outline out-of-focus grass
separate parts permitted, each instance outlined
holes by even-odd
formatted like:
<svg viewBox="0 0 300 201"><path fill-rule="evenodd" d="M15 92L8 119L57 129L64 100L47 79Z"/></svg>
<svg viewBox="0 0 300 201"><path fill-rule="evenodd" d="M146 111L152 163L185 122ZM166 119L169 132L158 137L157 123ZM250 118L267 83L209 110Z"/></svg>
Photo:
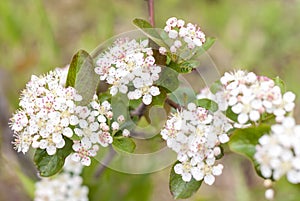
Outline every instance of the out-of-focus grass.
<svg viewBox="0 0 300 201"><path fill-rule="evenodd" d="M141 17L147 19L147 11L146 2L142 0L117 0L113 1L105 0L91 0L87 1L77 0L28 0L24 1L16 0L0 0L0 71L1 75L0 86L1 97L10 102L10 108L16 109L19 91L30 78L30 73L40 74L59 66L64 66L69 63L71 56L79 49L84 49L90 52L100 44L115 34L134 29L131 20L136 17ZM174 16L199 24L208 35L217 37L217 42L208 53L222 74L226 70L234 68L246 68L267 76L274 77L278 75L285 80L289 89L300 95L300 91L298 86L300 59L300 46L298 41L300 37L300 28L298 24L300 20L300 2L295 0L277 1L241 0L200 0L155 0L155 7L156 25L163 28L165 19ZM263 200L263 194L262 181L253 176L253 171L247 162L245 166L243 160L239 157L227 157L225 161L225 173L217 179L216 187L205 187L190 200L235 200L240 201L255 200ZM167 187L167 170L153 174L153 191L152 200L171 200ZM299 193L299 187L289 185L283 180L275 187L278 192L278 200L284 199L291 201L297 200ZM245 167L251 174L243 172ZM238 162L231 167L233 160ZM1 195L4 191L0 189L0 201ZM0 182L4 181L0 174ZM7 133L2 133L5 139ZM297 112L297 116L299 120L299 112ZM9 180L5 176L5 181Z"/></svg>

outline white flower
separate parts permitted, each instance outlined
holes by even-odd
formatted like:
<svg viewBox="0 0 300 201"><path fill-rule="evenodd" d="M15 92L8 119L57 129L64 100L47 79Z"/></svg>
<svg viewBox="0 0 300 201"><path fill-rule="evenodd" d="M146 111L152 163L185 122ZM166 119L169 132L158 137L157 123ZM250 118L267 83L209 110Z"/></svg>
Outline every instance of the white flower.
<svg viewBox="0 0 300 201"><path fill-rule="evenodd" d="M218 176L222 173L223 165L215 165L216 157L221 154L221 150L218 144L228 142L229 140L227 133L232 127L225 115L220 111L212 113L202 107L198 107L193 103L189 103L187 108L172 114L161 131L162 138L167 141L167 146L177 153L177 160L181 162L174 166L175 173L181 175L184 181L188 182L193 178L198 181L202 180L209 185L213 184L215 180L215 176Z"/></svg>
<svg viewBox="0 0 300 201"><path fill-rule="evenodd" d="M164 41L169 45L169 50L172 54L176 54L184 59L188 59L192 56L197 52L197 47L201 47L205 42L205 35L197 25L192 25L194 24L188 23L185 27L185 23L183 20L172 17L173 18L169 18L166 22L166 26L164 27L164 31L167 33L169 40ZM167 50L164 46L162 49L162 47L159 49L161 54L165 55Z"/></svg>
<svg viewBox="0 0 300 201"><path fill-rule="evenodd" d="M239 124L238 127L242 127L247 125L251 122L258 122L264 113L270 114L274 114L278 123L283 120L286 115L286 113L291 112L294 108L295 95L291 92L287 92L283 94L278 86L276 86L274 81L266 77L261 76L257 76L252 72L248 72L240 70L230 73L226 72L220 80L223 88L212 97L214 101L221 105L222 101L224 106L220 107L221 111L226 111L229 105L233 113L237 114L237 119Z"/></svg>
<svg viewBox="0 0 300 201"><path fill-rule="evenodd" d="M67 200L78 201L88 201L88 194L89 188L88 190L87 186L82 185L83 181L82 177L80 176L82 169L82 164L74 162L67 156L63 171L63 172L59 174L49 178L43 178L35 184L35 192L34 201L44 201L48 200L63 201Z"/></svg>
<svg viewBox="0 0 300 201"><path fill-rule="evenodd" d="M57 69L57 70L49 72L48 74L38 77L36 76L32 76L30 81L26 84L26 88L22 92L21 99L19 104L21 109L15 113L11 119L11 127L14 132L16 137L14 143L13 143L18 152L22 151L23 153L27 152L31 145L35 148L45 149L49 155L55 154L57 149L64 147L65 143L63 136L70 138L73 134L73 130L69 128L70 124L74 126L78 123L76 115L74 117L75 102L81 100L81 96L77 94L75 89L71 87L64 88L64 83L66 78L65 71Z"/></svg>
<svg viewBox="0 0 300 201"><path fill-rule="evenodd" d="M72 160L79 162L80 161L82 165L87 166L89 166L91 163L91 159L89 158L95 156L99 148L97 145L94 145L93 148L90 144L88 145L84 145L79 141L74 141L74 143L72 147L73 149L76 153L73 153L72 156Z"/></svg>
<svg viewBox="0 0 300 201"><path fill-rule="evenodd" d="M155 94L149 92L149 89L153 87L155 81L159 80L159 74L161 70L161 67L155 64L155 60L152 49L148 47L148 40L143 40L139 42L135 40L130 40L127 38L120 38L115 41L109 50L100 55L97 59L95 72L100 75L100 79L105 81L112 86L110 88L110 93L113 97L119 92L127 95L129 99L138 99L142 98L144 103L150 104L152 101L152 96L155 96L159 95L159 88ZM164 50L163 48L159 49L163 52ZM151 98L149 95L151 94Z"/></svg>
<svg viewBox="0 0 300 201"><path fill-rule="evenodd" d="M272 178L276 180L280 179L285 174L289 182L294 183L300 183L300 175L298 174L300 171L300 154L299 149L300 137L299 133L300 129L300 125L296 125L294 119L290 117L283 118L282 124L276 124L271 127L271 133L263 135L259 140L259 143L256 147L256 152L254 156L255 160L259 163L262 175L266 178Z"/></svg>

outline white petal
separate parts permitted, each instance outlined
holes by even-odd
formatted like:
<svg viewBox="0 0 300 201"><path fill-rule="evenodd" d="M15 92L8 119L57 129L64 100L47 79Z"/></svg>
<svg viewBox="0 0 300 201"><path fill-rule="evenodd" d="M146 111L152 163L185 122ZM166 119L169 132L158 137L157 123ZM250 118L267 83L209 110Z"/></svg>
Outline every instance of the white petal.
<svg viewBox="0 0 300 201"><path fill-rule="evenodd" d="M83 157L81 161L82 164L86 166L90 166L91 163L91 159L88 157Z"/></svg>
<svg viewBox="0 0 300 201"><path fill-rule="evenodd" d="M56 147L52 145L53 146L48 146L46 149L48 155L54 155L56 152Z"/></svg>
<svg viewBox="0 0 300 201"><path fill-rule="evenodd" d="M250 112L249 116L251 121L258 121L260 117L260 113L258 111L254 110Z"/></svg>
<svg viewBox="0 0 300 201"><path fill-rule="evenodd" d="M238 122L241 124L245 124L249 119L248 115L244 113L242 113L238 115Z"/></svg>
<svg viewBox="0 0 300 201"><path fill-rule="evenodd" d="M152 96L149 94L145 94L143 97L143 102L145 105L149 105L152 101Z"/></svg>
<svg viewBox="0 0 300 201"><path fill-rule="evenodd" d="M188 182L191 180L192 176L191 174L187 172L183 172L182 175L182 177L183 181Z"/></svg>
<svg viewBox="0 0 300 201"><path fill-rule="evenodd" d="M191 170L192 175L195 180L199 181L203 179L204 175L202 171L201 172L200 168L197 167L193 167Z"/></svg>
<svg viewBox="0 0 300 201"><path fill-rule="evenodd" d="M213 175L209 174L204 177L204 182L209 185L212 185L215 181L215 177Z"/></svg>
<svg viewBox="0 0 300 201"><path fill-rule="evenodd" d="M63 135L65 135L67 137L71 138L73 135L73 130L71 128L67 127L68 128L64 128L63 131Z"/></svg>

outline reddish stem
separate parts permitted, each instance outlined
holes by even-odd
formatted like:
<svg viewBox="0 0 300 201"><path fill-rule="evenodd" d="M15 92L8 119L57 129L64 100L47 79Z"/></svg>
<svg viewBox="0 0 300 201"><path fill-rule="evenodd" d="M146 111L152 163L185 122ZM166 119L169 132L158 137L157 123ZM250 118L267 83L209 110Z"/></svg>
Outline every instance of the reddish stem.
<svg viewBox="0 0 300 201"><path fill-rule="evenodd" d="M155 26L154 13L154 0L147 0L148 2L148 6L149 20L150 24L154 27Z"/></svg>

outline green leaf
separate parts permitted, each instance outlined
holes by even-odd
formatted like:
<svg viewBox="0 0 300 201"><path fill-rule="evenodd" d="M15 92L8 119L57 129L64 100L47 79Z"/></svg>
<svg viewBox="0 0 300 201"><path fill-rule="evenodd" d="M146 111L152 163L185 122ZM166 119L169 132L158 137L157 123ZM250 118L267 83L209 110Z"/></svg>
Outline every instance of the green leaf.
<svg viewBox="0 0 300 201"><path fill-rule="evenodd" d="M94 95L99 82L99 77L94 71L94 65L92 57L85 51L83 50L79 50L73 57L70 66L68 74L66 83L66 87L70 86L74 87L77 91L82 97L83 99L77 104L82 105L87 105L93 97Z"/></svg>
<svg viewBox="0 0 300 201"><path fill-rule="evenodd" d="M216 39L217 38L212 37L208 37L207 39L206 37L206 42L202 45L204 46L202 46L205 51L206 51L215 43Z"/></svg>
<svg viewBox="0 0 300 201"><path fill-rule="evenodd" d="M65 142L65 146L61 149L57 149L55 155L48 155L45 149L37 149L34 156L34 161L40 174L40 176L44 177L48 177L52 176L60 171L63 167L65 160L65 159L72 151L72 146L73 142L70 140L66 138L64 138Z"/></svg>
<svg viewBox="0 0 300 201"><path fill-rule="evenodd" d="M190 63L186 62L183 62L179 64L175 62L171 61L168 65L168 67L169 67L179 73L190 73L193 69L193 67L188 64Z"/></svg>
<svg viewBox="0 0 300 201"><path fill-rule="evenodd" d="M203 99L201 99L197 100L197 105L206 109L212 112L216 112L218 109L218 104L212 100L205 98Z"/></svg>
<svg viewBox="0 0 300 201"><path fill-rule="evenodd" d="M282 79L280 79L278 75L274 80L275 84L276 85L281 89L281 93L285 93L286 92L286 88L285 83Z"/></svg>
<svg viewBox="0 0 300 201"><path fill-rule="evenodd" d="M152 99L151 106L155 106L153 105L160 106L164 106L164 103L167 97L167 93L165 89L164 88L160 88L160 94L158 96L154 96Z"/></svg>
<svg viewBox="0 0 300 201"><path fill-rule="evenodd" d="M118 150L122 152L133 153L136 147L135 143L131 138L123 137L118 137L114 138L114 139L112 144L114 148L114 149Z"/></svg>
<svg viewBox="0 0 300 201"><path fill-rule="evenodd" d="M232 107L228 107L228 108L225 112L226 117L227 117L231 120L235 122L238 122L237 118L238 120L238 115L233 112L231 108Z"/></svg>
<svg viewBox="0 0 300 201"><path fill-rule="evenodd" d="M166 88L166 92L172 92L177 89L179 85L178 74L178 73L170 68L166 67L162 67L162 73L161 71L159 79L155 84L161 88L162 86L165 90Z"/></svg>
<svg viewBox="0 0 300 201"><path fill-rule="evenodd" d="M198 56L202 54L208 50L214 43L216 40L216 38L208 37L207 39L206 37L206 42L201 46L197 52L197 54Z"/></svg>
<svg viewBox="0 0 300 201"><path fill-rule="evenodd" d="M229 142L229 147L232 151L246 156L252 160L253 161L255 161L253 157L256 151L256 148L255 148L258 143L259 138L270 131L270 126L268 125L263 124L257 127L253 127L242 129L236 129L233 133Z"/></svg>
<svg viewBox="0 0 300 201"><path fill-rule="evenodd" d="M254 158L254 155L256 151L256 146L258 143L259 138L263 136L265 134L269 133L271 128L270 125L262 124L261 125L257 127L253 127L242 129L236 129L231 137L231 138L229 142L229 146L230 150L239 154L246 156L252 163L257 173L260 177L264 178L261 173L259 164L257 162Z"/></svg>
<svg viewBox="0 0 300 201"><path fill-rule="evenodd" d="M191 197L200 187L202 183L202 179L201 181L196 181L193 177L190 182L186 182L182 180L182 176L178 174L175 173L174 168L174 166L179 162L176 162L172 167L170 175L169 186L170 190L172 194L175 199L185 199Z"/></svg>
<svg viewBox="0 0 300 201"><path fill-rule="evenodd" d="M163 47L167 47L165 43L163 41L158 33L155 28L153 28L151 24L147 21L143 19L141 19L137 18L133 20L133 24L139 28L143 33L158 45Z"/></svg>
<svg viewBox="0 0 300 201"><path fill-rule="evenodd" d="M222 89L222 85L220 81L220 80L216 81L210 86L210 89L211 93L215 94L220 91L224 89Z"/></svg>

